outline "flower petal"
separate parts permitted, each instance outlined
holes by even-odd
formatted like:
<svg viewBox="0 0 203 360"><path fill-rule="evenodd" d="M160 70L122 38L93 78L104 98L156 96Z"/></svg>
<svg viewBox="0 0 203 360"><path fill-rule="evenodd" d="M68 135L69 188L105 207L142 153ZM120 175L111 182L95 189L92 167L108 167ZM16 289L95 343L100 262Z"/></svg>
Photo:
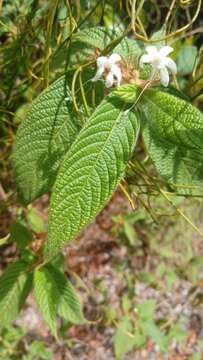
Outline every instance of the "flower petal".
<svg viewBox="0 0 203 360"><path fill-rule="evenodd" d="M156 66L152 66L152 70L150 78L150 80L155 80L157 76L158 70Z"/></svg>
<svg viewBox="0 0 203 360"><path fill-rule="evenodd" d="M157 55L158 51L159 50L155 47L157 46L150 46L146 47L146 50L148 54L152 56Z"/></svg>
<svg viewBox="0 0 203 360"><path fill-rule="evenodd" d="M103 56L99 57L98 57L96 61L97 63L97 67L99 67L104 66L106 62L108 59L107 57Z"/></svg>
<svg viewBox="0 0 203 360"><path fill-rule="evenodd" d="M165 46L163 47L159 50L159 55L164 57L171 53L171 52L175 50L171 47L169 46Z"/></svg>
<svg viewBox="0 0 203 360"><path fill-rule="evenodd" d="M111 68L111 73L114 77L115 75L116 81L116 85L119 86L120 86L121 81L122 77L121 70L117 65L113 65L112 70Z"/></svg>
<svg viewBox="0 0 203 360"><path fill-rule="evenodd" d="M150 56L145 54L146 55L142 55L139 61L139 64L141 68L143 67L144 63L150 63L151 59Z"/></svg>
<svg viewBox="0 0 203 360"><path fill-rule="evenodd" d="M168 71L166 67L162 67L164 68L161 68L160 73L160 81L163 86L167 87L169 83L169 75Z"/></svg>
<svg viewBox="0 0 203 360"><path fill-rule="evenodd" d="M105 86L108 88L112 87L114 82L113 74L110 72L106 77Z"/></svg>
<svg viewBox="0 0 203 360"><path fill-rule="evenodd" d="M104 67L102 66L100 66L97 71L95 75L92 79L93 82L98 81L101 77L104 72Z"/></svg>
<svg viewBox="0 0 203 360"><path fill-rule="evenodd" d="M114 53L109 57L109 61L113 64L114 64L119 61L121 60L121 56L118 54Z"/></svg>
<svg viewBox="0 0 203 360"><path fill-rule="evenodd" d="M165 66L170 70L172 74L176 74L177 72L177 68L176 64L173 60L168 57L166 57L165 60Z"/></svg>

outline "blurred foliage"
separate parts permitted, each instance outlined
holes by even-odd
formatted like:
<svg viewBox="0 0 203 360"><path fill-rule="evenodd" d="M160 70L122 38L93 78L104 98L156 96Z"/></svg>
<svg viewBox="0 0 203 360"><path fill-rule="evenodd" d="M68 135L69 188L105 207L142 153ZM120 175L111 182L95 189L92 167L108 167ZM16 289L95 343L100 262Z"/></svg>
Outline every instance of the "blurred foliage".
<svg viewBox="0 0 203 360"><path fill-rule="evenodd" d="M36 340L30 343L25 339L26 331L21 327L9 327L4 329L0 336L0 360L17 360L21 359L26 360L38 360L36 359L45 360L51 360L53 357L53 353L47 350L45 344L41 341Z"/></svg>

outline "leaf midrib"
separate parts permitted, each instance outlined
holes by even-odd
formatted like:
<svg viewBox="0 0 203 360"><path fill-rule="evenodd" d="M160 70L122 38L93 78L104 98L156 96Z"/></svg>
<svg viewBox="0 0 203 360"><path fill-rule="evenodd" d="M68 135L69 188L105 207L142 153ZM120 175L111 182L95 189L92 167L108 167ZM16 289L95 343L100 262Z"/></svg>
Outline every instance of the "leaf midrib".
<svg viewBox="0 0 203 360"><path fill-rule="evenodd" d="M124 108L126 107L126 104L124 104L123 107L120 112L116 120L115 121L113 126L106 140L105 141L103 146L99 153L98 153L94 162L91 167L91 168L90 172L85 181L83 186L80 191L79 196L78 194L76 201L75 199L75 203L77 201L78 203L80 193L82 193L85 187L86 186L89 179L90 177L91 179L93 169L95 168L95 165L97 162L108 142L116 126L118 121L123 115ZM63 222L62 221L62 226L64 226L66 222L65 223L65 218ZM59 207L61 204L60 202ZM91 119L90 120L91 122ZM53 210L52 211L53 213Z"/></svg>

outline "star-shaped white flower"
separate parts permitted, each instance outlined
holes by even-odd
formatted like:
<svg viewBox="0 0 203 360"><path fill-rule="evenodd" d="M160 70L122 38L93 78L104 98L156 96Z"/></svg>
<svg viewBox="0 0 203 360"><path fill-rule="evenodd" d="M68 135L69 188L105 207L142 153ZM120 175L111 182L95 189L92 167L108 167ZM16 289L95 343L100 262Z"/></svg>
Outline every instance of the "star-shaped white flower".
<svg viewBox="0 0 203 360"><path fill-rule="evenodd" d="M121 60L121 56L115 53L108 57L104 56L102 56L97 58L97 70L96 74L92 80L94 82L99 80L103 75L105 78L105 86L108 88L112 87L115 83L116 86L120 86L121 81L122 77L121 70L118 65L116 65L117 62Z"/></svg>
<svg viewBox="0 0 203 360"><path fill-rule="evenodd" d="M159 72L160 74L160 81L163 86L168 86L169 82L169 71L173 74L177 74L177 68L176 64L172 59L167 56L168 55L174 50L171 46L166 46L162 47L159 51L155 46L149 46L147 47L146 48L147 54L142 55L139 62L141 67L143 67L143 64L148 63L152 65L152 69L151 80L155 79L155 78Z"/></svg>

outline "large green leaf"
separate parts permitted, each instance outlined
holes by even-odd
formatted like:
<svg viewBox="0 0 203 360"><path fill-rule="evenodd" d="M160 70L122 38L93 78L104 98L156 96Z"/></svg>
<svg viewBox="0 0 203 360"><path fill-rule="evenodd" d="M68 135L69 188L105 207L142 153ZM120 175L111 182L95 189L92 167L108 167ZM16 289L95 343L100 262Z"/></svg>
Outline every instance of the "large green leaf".
<svg viewBox="0 0 203 360"><path fill-rule="evenodd" d="M31 109L28 114L26 119L21 124L17 132L13 155L13 164L18 190L23 202L28 203L32 201L50 189L55 179L56 173L62 157L75 138L79 130L79 124L73 112L72 107L70 91L66 84L65 77L61 77L48 88L39 95L33 103Z"/></svg>
<svg viewBox="0 0 203 360"><path fill-rule="evenodd" d="M19 312L24 304L26 298L30 290L30 286L32 282L31 275L27 271L27 263L23 261L18 261L10 265L0 278L0 326L5 326L7 325L16 318Z"/></svg>
<svg viewBox="0 0 203 360"><path fill-rule="evenodd" d="M68 279L57 269L53 266L49 265L47 267L55 282L59 293L59 297L58 312L60 316L64 318L70 322L74 324L81 324L85 322L86 321L83 314L81 305L77 293L76 293L74 288Z"/></svg>
<svg viewBox="0 0 203 360"><path fill-rule="evenodd" d="M40 269L35 271L34 276L34 285L35 297L39 307L45 320L49 326L54 336L57 337L57 309L60 295L57 288L56 284L52 276L46 267Z"/></svg>
<svg viewBox="0 0 203 360"><path fill-rule="evenodd" d="M57 177L52 196L49 218L48 242L45 249L45 256L48 259L55 255L63 245L73 239L80 231L85 226L94 218L103 207L109 199L123 176L126 165L133 151L138 133L138 122L135 114L127 110L127 106L120 99L110 95L102 102L90 118L86 123L73 145L67 154L61 166Z"/></svg>
<svg viewBox="0 0 203 360"><path fill-rule="evenodd" d="M176 191L187 194L198 194L202 193L203 168L203 117L199 110L194 107L189 103L181 99L159 91L151 90L147 92L140 106L141 111L146 121L144 132L144 140L148 150L160 174L169 182L176 185Z"/></svg>

